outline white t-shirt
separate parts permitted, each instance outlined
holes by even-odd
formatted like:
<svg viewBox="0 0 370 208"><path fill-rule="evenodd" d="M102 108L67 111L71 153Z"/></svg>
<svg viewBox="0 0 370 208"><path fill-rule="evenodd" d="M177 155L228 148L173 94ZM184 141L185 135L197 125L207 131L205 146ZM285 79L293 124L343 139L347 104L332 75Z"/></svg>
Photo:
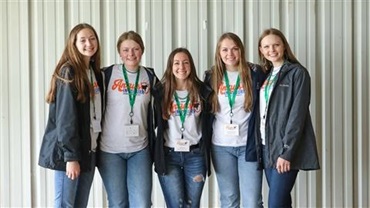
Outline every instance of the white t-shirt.
<svg viewBox="0 0 370 208"><path fill-rule="evenodd" d="M219 88L218 93L218 99L220 110L215 115L215 120L213 124L213 133L212 142L214 145L235 147L244 146L246 145L248 130L248 124L250 117L250 112L245 112L244 107L245 93L241 77L240 78L240 82L232 110L233 114L232 121L233 124L237 124L239 127L239 136L226 136L225 134L224 127L226 124L230 124L230 114L231 110L227 93L226 83L223 81ZM228 76L229 80L231 95L234 91L236 82L239 72L232 72L226 71Z"/></svg>
<svg viewBox="0 0 370 208"><path fill-rule="evenodd" d="M127 87L124 77L122 64L113 66L112 73L107 90L107 101L104 119L103 120L103 130L100 143L100 147L102 151L112 153L130 153L144 149L148 144L147 119L148 111L148 107L150 100L150 83L148 75L146 71L143 67L140 67L140 73L136 98L133 107L133 118L132 116L133 124L139 125L139 136L126 136L124 130L127 125L130 125L130 115L131 109ZM137 73L127 71L127 75L131 91L133 93L137 74Z"/></svg>
<svg viewBox="0 0 370 208"><path fill-rule="evenodd" d="M260 101L259 105L260 109L260 122L261 120L260 127L260 131L262 140L262 144L265 145L265 121L267 113L268 103L267 103L271 95L271 93L273 89L277 79L277 75L281 68L281 66L273 69L272 73L270 75L265 81L262 86L260 92ZM266 89L268 90L266 93Z"/></svg>
<svg viewBox="0 0 370 208"><path fill-rule="evenodd" d="M202 126L200 118L200 114L202 110L199 98L196 102L189 101L188 105L188 109L186 115L184 123L184 127L183 138L190 141L190 145L194 145L198 144L202 136ZM179 110L176 102L174 98L173 98L170 117L168 121L168 127L164 133L165 146L174 148L177 140L181 138L181 128L182 124L181 122ZM188 95L188 91L184 90L185 91L176 91L179 99L181 110L185 110L186 98Z"/></svg>
<svg viewBox="0 0 370 208"><path fill-rule="evenodd" d="M97 140L98 136L101 131L101 125L100 127L102 116L101 107L102 103L101 96L101 92L94 73L90 68L87 73L89 81L93 83L94 93L94 99L90 99L90 125L91 145L91 150L95 151L97 146Z"/></svg>

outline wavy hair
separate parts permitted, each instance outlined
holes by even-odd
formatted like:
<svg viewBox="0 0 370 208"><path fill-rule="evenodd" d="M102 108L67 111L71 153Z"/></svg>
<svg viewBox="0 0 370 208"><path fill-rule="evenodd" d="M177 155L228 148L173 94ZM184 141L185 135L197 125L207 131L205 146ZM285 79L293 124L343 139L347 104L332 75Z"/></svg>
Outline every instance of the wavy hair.
<svg viewBox="0 0 370 208"><path fill-rule="evenodd" d="M95 97L93 87L89 82L86 71L91 65L95 73L100 73L100 67L101 59L99 38L94 28L90 25L86 23L82 23L77 25L71 30L64 50L61 57L58 62L54 70L51 81L51 85L48 93L46 97L46 102L51 103L55 101L56 91L56 83L58 79L66 83L70 83L76 88L77 94L77 101L84 102L87 100L86 92L89 92L91 98ZM88 67L84 60L84 56L80 53L76 46L77 34L84 29L90 29L94 34L96 38L97 42L97 50L95 54L91 57L90 62ZM62 75L62 68L66 66L71 67L73 71L73 76L72 78Z"/></svg>
<svg viewBox="0 0 370 208"><path fill-rule="evenodd" d="M187 55L190 63L190 74L186 80L187 84L187 89L189 93L190 101L193 102L197 101L199 96L199 92L201 81L198 77L196 72L196 68L191 54L188 49L179 47L173 50L168 57L167 66L161 81L164 87L164 94L162 102L162 119L168 120L170 117L171 112L170 112L174 94L176 89L176 79L172 71L172 68L174 63L174 59L175 55L179 53L183 53Z"/></svg>
<svg viewBox="0 0 370 208"><path fill-rule="evenodd" d="M217 43L215 54L215 64L212 68L212 76L211 78L212 84L211 84L214 91L215 92L212 98L212 111L215 112L219 111L218 94L219 88L222 83L223 77L226 71L226 67L224 63L220 54L221 46L222 41L226 39L232 40L237 46L239 50L240 54L240 58L238 66L238 72L239 72L245 93L244 106L244 111L251 111L252 107L253 96L252 91L252 85L251 70L246 60L245 55L245 51L244 46L240 38L236 34L228 32L221 35Z"/></svg>

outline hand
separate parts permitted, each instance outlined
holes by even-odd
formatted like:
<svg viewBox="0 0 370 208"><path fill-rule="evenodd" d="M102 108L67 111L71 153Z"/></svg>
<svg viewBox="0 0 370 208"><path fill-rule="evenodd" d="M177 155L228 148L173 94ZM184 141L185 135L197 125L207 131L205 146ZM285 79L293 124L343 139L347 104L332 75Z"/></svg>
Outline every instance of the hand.
<svg viewBox="0 0 370 208"><path fill-rule="evenodd" d="M71 179L72 180L76 179L80 174L80 166L78 161L69 161L68 163L67 161L66 169L66 173L67 177Z"/></svg>
<svg viewBox="0 0 370 208"><path fill-rule="evenodd" d="M290 171L290 163L289 161L284 159L280 157L277 159L276 168L277 170L279 174L280 174Z"/></svg>

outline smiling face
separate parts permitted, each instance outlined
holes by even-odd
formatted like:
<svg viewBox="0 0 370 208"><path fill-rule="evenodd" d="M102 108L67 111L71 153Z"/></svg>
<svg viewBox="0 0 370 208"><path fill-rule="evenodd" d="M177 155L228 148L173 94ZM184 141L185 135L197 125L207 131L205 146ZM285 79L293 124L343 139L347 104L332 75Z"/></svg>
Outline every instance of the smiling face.
<svg viewBox="0 0 370 208"><path fill-rule="evenodd" d="M284 54L285 48L283 43L280 37L276 35L271 34L266 36L261 40L261 41L259 49L261 54L269 61L272 62L273 66L276 67L281 66L284 62Z"/></svg>
<svg viewBox="0 0 370 208"><path fill-rule="evenodd" d="M191 71L191 66L189 58L186 53L180 52L176 54L175 55L173 60L172 71L172 72L176 79L176 81L178 84L182 83L184 84L186 80L189 76Z"/></svg>
<svg viewBox="0 0 370 208"><path fill-rule="evenodd" d="M238 67L240 59L240 50L239 48L234 41L228 38L225 38L220 44L220 49L219 53L222 60L225 65L226 69L229 71L236 71Z"/></svg>
<svg viewBox="0 0 370 208"><path fill-rule="evenodd" d="M137 70L140 63L143 52L139 44L133 40L127 39L122 42L119 48L119 54L121 58L122 61L127 69L133 71L133 70Z"/></svg>
<svg viewBox="0 0 370 208"><path fill-rule="evenodd" d="M78 50L84 57L86 62L89 63L91 57L97 52L98 48L98 42L97 38L92 30L88 28L85 28L83 29L77 33L75 45Z"/></svg>

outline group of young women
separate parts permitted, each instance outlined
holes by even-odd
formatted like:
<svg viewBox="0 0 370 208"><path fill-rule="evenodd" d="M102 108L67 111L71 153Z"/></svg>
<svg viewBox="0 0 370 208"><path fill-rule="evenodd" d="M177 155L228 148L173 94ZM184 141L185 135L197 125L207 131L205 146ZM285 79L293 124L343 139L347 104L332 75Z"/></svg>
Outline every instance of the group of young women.
<svg viewBox="0 0 370 208"><path fill-rule="evenodd" d="M157 174L168 207L200 207L200 201L206 177L210 175L212 162L217 179L222 207L262 207L262 174L264 169L269 188L268 207L291 207L291 192L299 170L314 170L319 168L315 137L309 112L310 96L310 77L307 71L295 58L285 37L278 29L270 28L262 33L258 43L261 65L247 62L244 45L237 35L229 32L221 35L216 46L214 66L205 72L204 81L200 80L191 54L187 48L176 48L169 55L163 78L159 81L153 69L139 65L145 48L140 35L133 31L124 32L117 40L117 51L123 63L103 68L101 73L99 37L91 25L83 23L76 26L71 30L65 49L54 71L47 100L50 105L49 116L40 151L39 166L55 170L55 207L86 207L96 165L100 173L108 196L109 207L151 207L152 179L152 163Z"/></svg>

